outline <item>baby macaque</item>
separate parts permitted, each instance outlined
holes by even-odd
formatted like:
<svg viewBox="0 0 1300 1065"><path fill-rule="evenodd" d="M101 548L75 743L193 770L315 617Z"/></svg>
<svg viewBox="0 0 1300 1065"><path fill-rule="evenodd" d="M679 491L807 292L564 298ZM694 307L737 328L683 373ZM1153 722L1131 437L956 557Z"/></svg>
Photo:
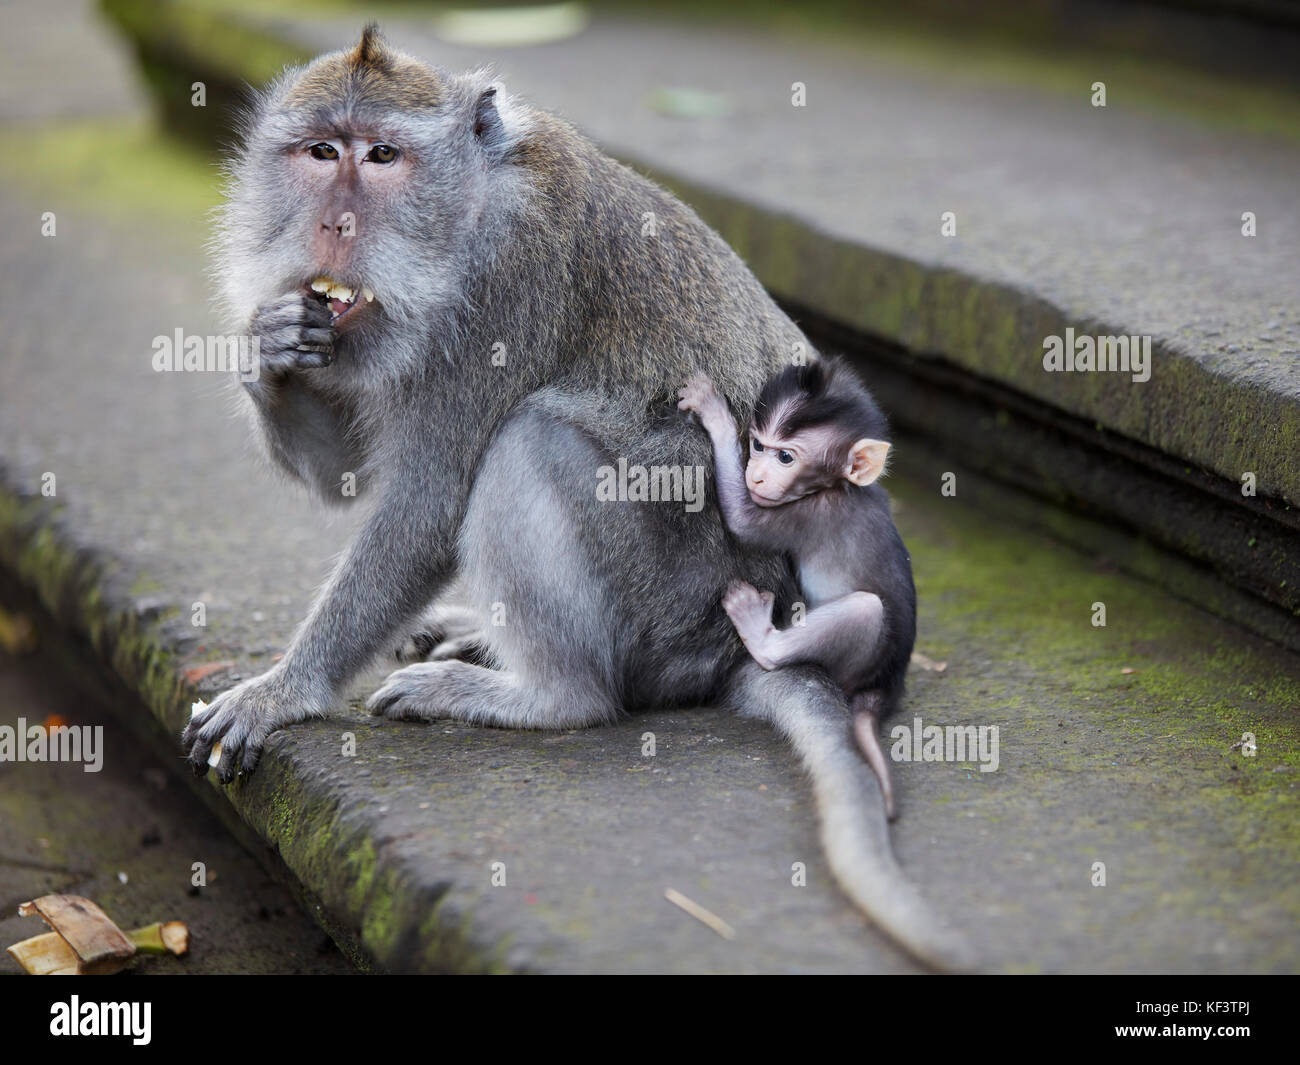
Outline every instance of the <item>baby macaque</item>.
<svg viewBox="0 0 1300 1065"><path fill-rule="evenodd" d="M878 721L897 707L915 638L915 594L908 554L892 519L888 493L878 484L889 448L886 420L868 391L844 362L823 357L819 362L789 367L769 380L761 393L748 434L748 464L742 469L737 443L737 424L708 377L695 376L680 393L679 409L696 412L712 440L720 505L728 530L745 544L789 554L806 604L794 608L792 625L780 630L772 625L773 594L739 581L732 583L722 602L743 643L759 666L768 671L797 663L821 665L843 689L851 704L853 729L859 747L879 779L889 817L895 817L890 774L878 734Z"/></svg>

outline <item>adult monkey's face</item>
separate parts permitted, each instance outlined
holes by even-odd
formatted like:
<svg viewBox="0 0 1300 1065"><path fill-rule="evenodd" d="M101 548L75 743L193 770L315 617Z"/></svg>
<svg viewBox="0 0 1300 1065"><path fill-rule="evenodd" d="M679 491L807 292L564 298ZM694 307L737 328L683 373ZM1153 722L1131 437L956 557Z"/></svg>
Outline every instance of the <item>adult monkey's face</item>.
<svg viewBox="0 0 1300 1065"><path fill-rule="evenodd" d="M233 181L223 219L224 240L218 247L220 288L233 313L243 319L272 295L302 288L329 302L333 328L344 334L366 323L428 321L462 292L475 229L495 198L510 198L511 147L515 140L501 114L516 115L484 73L451 76L391 49L368 27L355 49L322 56L307 67L287 72L261 95L246 122L244 146L229 168Z"/></svg>

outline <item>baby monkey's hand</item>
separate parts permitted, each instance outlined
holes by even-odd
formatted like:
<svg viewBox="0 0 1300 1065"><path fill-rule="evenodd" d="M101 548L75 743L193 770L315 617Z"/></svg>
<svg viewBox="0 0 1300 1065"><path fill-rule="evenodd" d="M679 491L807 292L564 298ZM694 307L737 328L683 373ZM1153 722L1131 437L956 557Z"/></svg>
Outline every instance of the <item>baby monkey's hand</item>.
<svg viewBox="0 0 1300 1065"><path fill-rule="evenodd" d="M710 378L702 374L697 374L680 390L678 408L684 411L692 411L698 414L706 428L720 419L730 420L730 412L725 402L718 394Z"/></svg>

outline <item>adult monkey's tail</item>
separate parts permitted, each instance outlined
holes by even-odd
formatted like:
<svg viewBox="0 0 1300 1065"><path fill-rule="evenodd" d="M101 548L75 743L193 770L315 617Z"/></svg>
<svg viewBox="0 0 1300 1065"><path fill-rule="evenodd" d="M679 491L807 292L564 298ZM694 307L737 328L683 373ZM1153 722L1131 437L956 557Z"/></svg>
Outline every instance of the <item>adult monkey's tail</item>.
<svg viewBox="0 0 1300 1065"><path fill-rule="evenodd" d="M879 928L912 956L936 970L967 971L976 968L974 951L963 937L941 921L907 880L891 849L882 795L874 775L860 755L851 734L848 708L838 688L820 672L791 668L764 673L753 661L738 667L728 692L728 702L744 715L767 720L793 744L812 780L820 824L822 843L831 871L842 890Z"/></svg>

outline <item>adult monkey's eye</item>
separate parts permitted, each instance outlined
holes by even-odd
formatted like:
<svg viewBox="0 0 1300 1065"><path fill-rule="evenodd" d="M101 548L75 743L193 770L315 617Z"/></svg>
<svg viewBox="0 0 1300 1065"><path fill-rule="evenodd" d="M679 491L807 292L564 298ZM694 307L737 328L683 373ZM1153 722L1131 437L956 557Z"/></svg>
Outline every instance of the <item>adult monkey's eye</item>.
<svg viewBox="0 0 1300 1065"><path fill-rule="evenodd" d="M794 457L792 453L786 450L782 450L777 453L778 461L783 465L787 466L792 464L794 460Z"/></svg>
<svg viewBox="0 0 1300 1065"><path fill-rule="evenodd" d="M393 148L385 144L380 144L374 146L367 155L368 161L384 164L393 162L399 153Z"/></svg>
<svg viewBox="0 0 1300 1065"><path fill-rule="evenodd" d="M336 148L331 144L327 142L320 142L309 147L309 151L313 158L320 160L336 160L339 154Z"/></svg>

